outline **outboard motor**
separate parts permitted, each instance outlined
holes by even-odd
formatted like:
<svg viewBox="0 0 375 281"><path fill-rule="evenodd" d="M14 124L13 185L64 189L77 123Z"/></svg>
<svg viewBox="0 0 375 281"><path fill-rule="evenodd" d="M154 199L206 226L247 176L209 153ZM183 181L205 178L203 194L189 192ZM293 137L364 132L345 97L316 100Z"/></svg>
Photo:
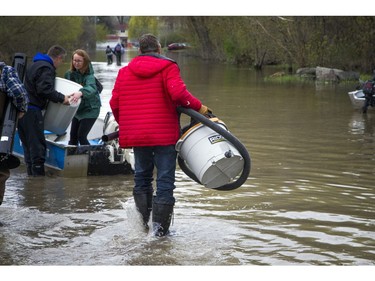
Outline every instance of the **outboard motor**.
<svg viewBox="0 0 375 281"><path fill-rule="evenodd" d="M134 171L135 169L134 153L132 149L124 149L120 147L118 138L119 136L119 126L114 117L112 112L107 112L104 120L103 133L101 140L106 144L106 148L109 152L109 161L112 163L121 163L128 162L131 166Z"/></svg>

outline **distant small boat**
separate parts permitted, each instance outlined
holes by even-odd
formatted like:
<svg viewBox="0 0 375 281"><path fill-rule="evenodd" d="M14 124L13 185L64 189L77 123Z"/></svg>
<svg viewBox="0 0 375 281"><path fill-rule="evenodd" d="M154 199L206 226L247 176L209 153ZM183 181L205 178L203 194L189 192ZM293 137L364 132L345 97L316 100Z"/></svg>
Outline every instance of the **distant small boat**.
<svg viewBox="0 0 375 281"><path fill-rule="evenodd" d="M120 148L117 139L106 142L102 142L102 136L115 132L118 128L117 122L115 121L111 112L108 112L105 119L98 118L88 136L91 145L74 146L68 144L70 127L66 131L64 135L58 135L49 131L45 131L45 135L47 144L47 153L45 166L54 174L69 177L78 177L104 175L129 174L133 173L134 169L134 155L132 149L124 149ZM13 148L13 154L24 159L24 153L21 141L16 130Z"/></svg>
<svg viewBox="0 0 375 281"><path fill-rule="evenodd" d="M189 47L191 46L186 43L172 43L167 46L168 51L169 50L183 50L189 48L191 48Z"/></svg>
<svg viewBox="0 0 375 281"><path fill-rule="evenodd" d="M354 109L362 109L364 105L365 101L365 95L362 90L358 90L354 91L348 92L348 94ZM374 109L374 107L369 106L368 110L369 109ZM374 97L375 99L375 94Z"/></svg>

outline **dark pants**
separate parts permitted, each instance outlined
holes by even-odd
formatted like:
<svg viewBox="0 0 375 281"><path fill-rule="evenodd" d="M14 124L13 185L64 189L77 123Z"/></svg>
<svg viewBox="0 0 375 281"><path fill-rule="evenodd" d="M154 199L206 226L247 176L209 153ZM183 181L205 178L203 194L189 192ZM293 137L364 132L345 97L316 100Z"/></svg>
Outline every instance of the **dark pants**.
<svg viewBox="0 0 375 281"><path fill-rule="evenodd" d="M156 195L154 199L154 202L162 204L174 205L175 201L173 194L175 187L175 179L176 161L177 153L173 144L169 146L141 147L134 147L135 165L135 175L134 179L135 183L134 192L135 194L146 193L152 193L153 189L152 184L154 167L156 167L157 174L156 181Z"/></svg>
<svg viewBox="0 0 375 281"><path fill-rule="evenodd" d="M113 62L113 55L111 54L112 55L107 55L107 62L108 64L112 64Z"/></svg>
<svg viewBox="0 0 375 281"><path fill-rule="evenodd" d="M365 94L365 103L362 109L363 111L363 113L366 113L367 112L367 108L370 106L375 106L375 98L372 93L370 94Z"/></svg>
<svg viewBox="0 0 375 281"><path fill-rule="evenodd" d="M10 173L9 169L0 169L0 205L2 204L5 191L5 184L10 175Z"/></svg>
<svg viewBox="0 0 375 281"><path fill-rule="evenodd" d="M78 119L74 117L71 124L70 137L69 144L72 145L79 145L77 144L84 145L90 145L89 141L88 141L87 137L96 120L96 118L89 118L78 120Z"/></svg>
<svg viewBox="0 0 375 281"><path fill-rule="evenodd" d="M117 52L115 53L117 66L120 66L121 64L121 56L122 56L121 52Z"/></svg>
<svg viewBox="0 0 375 281"><path fill-rule="evenodd" d="M41 110L33 109L29 108L25 115L18 122L18 129L20 140L21 140L24 152L24 158L27 165L29 167L37 165L44 165L45 161L46 153L46 142L44 134L44 119Z"/></svg>

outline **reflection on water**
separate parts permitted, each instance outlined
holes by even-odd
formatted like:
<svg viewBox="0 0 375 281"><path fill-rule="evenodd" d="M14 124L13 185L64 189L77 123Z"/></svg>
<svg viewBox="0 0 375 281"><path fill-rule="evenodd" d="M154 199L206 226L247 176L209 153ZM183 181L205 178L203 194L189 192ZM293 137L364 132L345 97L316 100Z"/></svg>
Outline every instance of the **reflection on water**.
<svg viewBox="0 0 375 281"><path fill-rule="evenodd" d="M49 177L42 179L27 178L23 166L12 173L0 211L0 264L33 265L375 265L375 193L374 189L375 169L374 139L375 115L371 111L366 115L353 111L346 93L351 86L340 85L290 84L264 83L259 75L250 69L224 65L216 65L176 56L188 88L213 110L227 125L230 131L241 140L248 149L252 158L252 169L249 178L241 188L230 191L216 191L199 186L178 169L177 173L176 204L171 236L160 239L143 232L132 198L133 176L72 178ZM116 66L108 66L104 63L94 63L96 71L105 88L101 96L103 105L102 116L106 113L113 83L118 71Z"/></svg>

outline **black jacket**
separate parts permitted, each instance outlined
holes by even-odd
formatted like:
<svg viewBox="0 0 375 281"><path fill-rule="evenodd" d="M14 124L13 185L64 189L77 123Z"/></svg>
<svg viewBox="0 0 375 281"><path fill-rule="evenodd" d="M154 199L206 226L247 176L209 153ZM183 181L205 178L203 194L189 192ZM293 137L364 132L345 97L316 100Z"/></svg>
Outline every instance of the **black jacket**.
<svg viewBox="0 0 375 281"><path fill-rule="evenodd" d="M27 91L29 95L29 105L38 107L41 109L45 108L49 100L53 102L59 103L63 103L65 96L61 93L55 90L55 86L56 70L50 57L46 55L41 54L37 54L34 58L33 63L28 69L26 73L24 84Z"/></svg>

